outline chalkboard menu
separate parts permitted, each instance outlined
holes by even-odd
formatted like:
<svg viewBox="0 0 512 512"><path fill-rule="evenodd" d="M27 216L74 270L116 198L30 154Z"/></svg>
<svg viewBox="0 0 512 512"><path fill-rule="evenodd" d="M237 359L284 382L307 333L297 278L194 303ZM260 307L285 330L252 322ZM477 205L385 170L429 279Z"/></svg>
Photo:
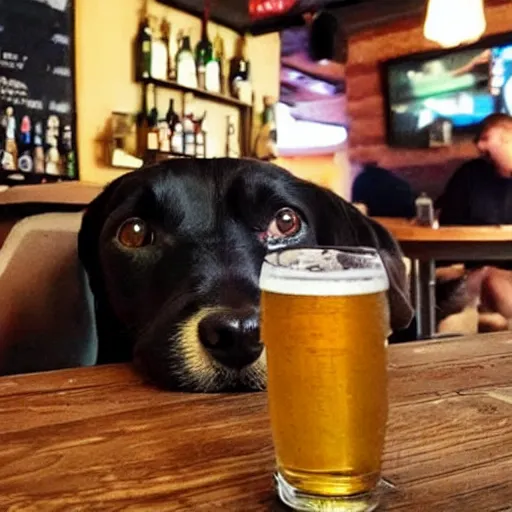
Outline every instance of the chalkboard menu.
<svg viewBox="0 0 512 512"><path fill-rule="evenodd" d="M37 183L78 178L75 132L73 1L69 0L0 0L0 183L9 184Z"/></svg>

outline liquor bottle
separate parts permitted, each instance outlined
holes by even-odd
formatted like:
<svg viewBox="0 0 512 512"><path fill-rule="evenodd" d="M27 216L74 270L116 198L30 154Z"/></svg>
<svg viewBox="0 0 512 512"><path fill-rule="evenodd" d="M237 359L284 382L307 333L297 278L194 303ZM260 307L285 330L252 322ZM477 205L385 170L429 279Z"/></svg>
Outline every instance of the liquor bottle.
<svg viewBox="0 0 512 512"><path fill-rule="evenodd" d="M176 77L178 84L193 88L197 88L197 81L196 66L190 43L190 36L184 35L176 57L176 63L177 75Z"/></svg>
<svg viewBox="0 0 512 512"><path fill-rule="evenodd" d="M183 126L181 122L182 121L178 121L175 126L171 138L171 150L175 153L184 154L184 149Z"/></svg>
<svg viewBox="0 0 512 512"><path fill-rule="evenodd" d="M180 120L180 119L177 113L175 112L174 107L174 99L171 98L169 101L169 106L168 110L166 114L166 121L172 134L174 130L176 125Z"/></svg>
<svg viewBox="0 0 512 512"><path fill-rule="evenodd" d="M20 151L21 155L18 161L18 167L21 171L26 172L32 172L34 166L31 154L32 138L32 134L31 121L29 116L26 115L22 117L20 125Z"/></svg>
<svg viewBox="0 0 512 512"><path fill-rule="evenodd" d="M159 144L158 140L159 136L158 127L158 112L156 104L156 91L153 84L149 84L146 88L146 98L147 118L146 150L155 151L159 149Z"/></svg>
<svg viewBox="0 0 512 512"><path fill-rule="evenodd" d="M264 103L264 109L262 115L262 123L256 140L254 153L255 153L256 158L263 160L269 160L277 158L278 154L277 145L277 129L276 124L275 99L269 96L265 96L263 99Z"/></svg>
<svg viewBox="0 0 512 512"><path fill-rule="evenodd" d="M224 93L224 72L223 68L224 64L224 42L218 33L214 39L213 48L213 58L207 63L206 70L206 89L211 92L220 93Z"/></svg>
<svg viewBox="0 0 512 512"><path fill-rule="evenodd" d="M171 151L170 140L170 131L169 126L165 118L158 121L158 134L159 152L167 153Z"/></svg>
<svg viewBox="0 0 512 512"><path fill-rule="evenodd" d="M167 73L165 79L168 80L170 79L173 73L173 68L171 48L171 25L169 21L165 18L163 18L160 25L161 37L166 49L167 64L166 67Z"/></svg>
<svg viewBox="0 0 512 512"><path fill-rule="evenodd" d="M73 148L72 131L71 125L65 125L63 129L62 143L63 149L63 156L64 160L65 172L66 176L70 178L74 178L76 174L76 162L75 153Z"/></svg>
<svg viewBox="0 0 512 512"><path fill-rule="evenodd" d="M16 120L14 116L14 108L10 106L6 108L4 117L5 127L6 140L5 145L5 151L11 155L12 165L12 171L16 168L18 160L18 148L16 138Z"/></svg>
<svg viewBox="0 0 512 512"><path fill-rule="evenodd" d="M184 113L182 125L183 129L183 150L186 155L191 156L195 156L196 151L195 134L195 129L194 120L196 116L195 112L196 104L194 97L192 93L187 93L184 97Z"/></svg>
<svg viewBox="0 0 512 512"><path fill-rule="evenodd" d="M207 28L210 10L210 0L204 0L204 4L202 24L201 37L196 46L195 52L198 82L199 88L206 89L206 72L208 64L213 60L213 47L211 42L208 37Z"/></svg>
<svg viewBox="0 0 512 512"><path fill-rule="evenodd" d="M147 14L145 14L140 22L136 40L137 56L136 55L137 63L136 61L137 71L137 79L148 79L151 77L152 57L152 32Z"/></svg>
<svg viewBox="0 0 512 512"><path fill-rule="evenodd" d="M239 144L236 139L236 132L235 123L232 115L226 116L227 122L226 142L225 151L225 156L231 158L236 158L240 157L240 149Z"/></svg>
<svg viewBox="0 0 512 512"><path fill-rule="evenodd" d="M31 122L30 117L25 115L22 119L20 127L21 139L21 144L26 147L30 146L32 137L31 136Z"/></svg>
<svg viewBox="0 0 512 512"><path fill-rule="evenodd" d="M33 156L34 162L34 169L36 173L44 173L45 167L45 159L43 145L43 126L41 121L37 121L34 126L34 152Z"/></svg>
<svg viewBox="0 0 512 512"><path fill-rule="evenodd" d="M229 81L230 93L233 97L238 98L240 97L240 88L242 83L248 83L250 78L250 64L247 59L246 38L243 36L238 39L236 52L234 57L231 59L230 64Z"/></svg>
<svg viewBox="0 0 512 512"><path fill-rule="evenodd" d="M151 77L162 80L166 80L168 76L168 44L165 38L165 34L162 32L162 28L166 30L165 24L158 27L157 25L157 21L153 19L151 31L152 32L151 53Z"/></svg>
<svg viewBox="0 0 512 512"><path fill-rule="evenodd" d="M53 175L60 175L60 155L57 146L58 146L58 142L56 137L52 137L49 141L49 148L46 155L46 164L45 173Z"/></svg>
<svg viewBox="0 0 512 512"><path fill-rule="evenodd" d="M177 82L177 56L183 44L184 32L181 28L177 33L176 37L172 37L169 44L170 50L171 59L173 63L169 78L172 81Z"/></svg>

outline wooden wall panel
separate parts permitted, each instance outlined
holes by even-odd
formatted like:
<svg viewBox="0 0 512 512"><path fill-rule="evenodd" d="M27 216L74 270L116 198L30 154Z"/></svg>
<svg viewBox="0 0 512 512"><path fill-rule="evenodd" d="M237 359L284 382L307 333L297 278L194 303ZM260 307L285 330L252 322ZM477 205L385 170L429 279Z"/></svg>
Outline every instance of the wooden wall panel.
<svg viewBox="0 0 512 512"><path fill-rule="evenodd" d="M414 150L388 147L386 141L385 107L380 70L380 63L386 60L409 54L438 49L437 45L426 40L423 35L423 18L415 17L353 35L349 41L349 61L346 68L347 90L347 107L350 127L349 144L350 157L352 161L361 162L372 161L406 176L413 181L415 186L436 195L444 186L445 182L462 160L476 156L476 150L470 141L443 148ZM509 32L512 28L512 2L508 0L486 0L487 35Z"/></svg>

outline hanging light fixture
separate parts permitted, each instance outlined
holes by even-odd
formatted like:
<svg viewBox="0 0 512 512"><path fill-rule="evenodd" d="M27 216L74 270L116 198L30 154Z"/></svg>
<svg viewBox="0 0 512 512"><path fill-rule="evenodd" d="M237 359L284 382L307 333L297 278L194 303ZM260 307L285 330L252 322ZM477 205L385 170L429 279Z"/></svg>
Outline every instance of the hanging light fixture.
<svg viewBox="0 0 512 512"><path fill-rule="evenodd" d="M272 16L278 16L285 13L291 9L296 2L296 0L249 0L249 16L254 20Z"/></svg>
<svg viewBox="0 0 512 512"><path fill-rule="evenodd" d="M424 34L427 39L434 41L445 47L454 47L464 43L470 43L479 39L485 31L486 25L483 0L429 0L424 28Z"/></svg>

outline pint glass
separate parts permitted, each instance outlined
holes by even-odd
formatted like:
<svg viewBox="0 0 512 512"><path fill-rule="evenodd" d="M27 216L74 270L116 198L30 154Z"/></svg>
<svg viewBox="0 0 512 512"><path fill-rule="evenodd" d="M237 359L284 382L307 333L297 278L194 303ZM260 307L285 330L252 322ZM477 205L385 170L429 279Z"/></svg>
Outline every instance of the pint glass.
<svg viewBox="0 0 512 512"><path fill-rule="evenodd" d="M268 374L268 395L270 419L277 466L275 476L278 494L286 504L297 510L372 511L378 504L378 488L387 417L387 376L386 339L390 332L387 292L389 284L386 272L378 253L372 249L332 248L297 248L268 253L263 266L260 279L261 292L262 338L266 351Z"/></svg>

